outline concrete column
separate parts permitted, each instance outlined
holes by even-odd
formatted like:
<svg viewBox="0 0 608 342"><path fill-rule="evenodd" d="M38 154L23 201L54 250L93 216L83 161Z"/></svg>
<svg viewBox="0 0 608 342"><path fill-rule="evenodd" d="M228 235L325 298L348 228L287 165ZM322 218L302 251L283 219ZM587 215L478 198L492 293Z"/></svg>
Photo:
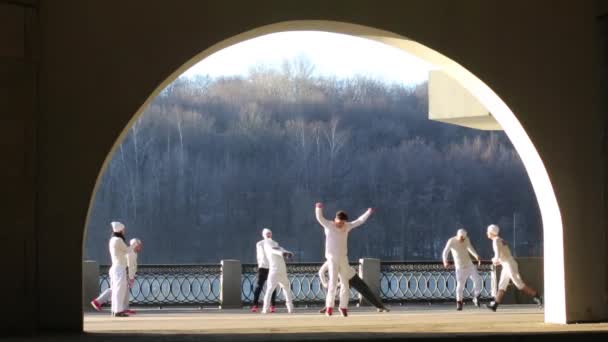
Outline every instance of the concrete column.
<svg viewBox="0 0 608 342"><path fill-rule="evenodd" d="M240 260L222 260L221 263L222 267L221 272L221 281L220 304L220 309L238 308L242 308L241 292L242 292L241 288L242 268Z"/></svg>
<svg viewBox="0 0 608 342"><path fill-rule="evenodd" d="M380 281L381 268L380 267L381 264L379 259L371 258L361 258L359 261L359 277L367 284L370 289L374 294L379 295ZM372 305L359 294L359 305L366 306Z"/></svg>
<svg viewBox="0 0 608 342"><path fill-rule="evenodd" d="M93 309L89 303L92 300L98 296L100 291L99 280L99 266L96 261L88 260L84 260L83 263L83 300L82 298L83 309L86 311L92 311Z"/></svg>

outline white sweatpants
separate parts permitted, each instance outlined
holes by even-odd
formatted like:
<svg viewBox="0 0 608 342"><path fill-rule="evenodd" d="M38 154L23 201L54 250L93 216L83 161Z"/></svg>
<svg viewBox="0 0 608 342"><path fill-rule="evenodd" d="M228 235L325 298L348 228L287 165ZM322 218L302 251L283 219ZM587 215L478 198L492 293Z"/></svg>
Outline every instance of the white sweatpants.
<svg viewBox="0 0 608 342"><path fill-rule="evenodd" d="M124 303L129 300L124 300L128 295L128 287L126 267L122 266L118 266L112 265L109 271L110 280L111 286L111 309L112 313L119 313L128 310Z"/></svg>
<svg viewBox="0 0 608 342"><path fill-rule="evenodd" d="M327 258L329 278L328 283L328 289L326 299L326 308L333 308L335 303L335 297L337 289L338 281L339 280L341 284L340 289L339 308L348 308L349 296L350 296L349 285L349 281L352 276L352 270L350 270L350 266L346 257L341 257L337 258Z"/></svg>
<svg viewBox="0 0 608 342"><path fill-rule="evenodd" d="M111 296L112 292L111 287L110 287L106 289L95 299L99 304L103 304L111 300Z"/></svg>
<svg viewBox="0 0 608 342"><path fill-rule="evenodd" d="M273 272L271 269L267 281L267 286L264 297L263 304L263 308L262 312L267 314L271 301L271 297L274 290L279 286L282 288L285 298L286 302L286 306L289 313L293 312L293 305L292 294L287 274L280 272Z"/></svg>
<svg viewBox="0 0 608 342"><path fill-rule="evenodd" d="M511 280L514 284L518 289L522 289L526 285L522 279L518 270L518 265L516 261L512 260L513 261L501 262L502 268L499 282L498 289L506 291Z"/></svg>
<svg viewBox="0 0 608 342"><path fill-rule="evenodd" d="M463 301L463 295L466 282L470 276L473 281L474 287L473 289L475 298L481 293L482 285L482 279L477 270L476 266L472 264L469 266L455 269L457 283L456 290L456 301Z"/></svg>
<svg viewBox="0 0 608 342"><path fill-rule="evenodd" d="M111 300L112 291L111 288L106 288L95 300L101 305L102 305ZM127 309L129 308L129 294L127 290L127 294L124 299L125 299L125 304L124 304Z"/></svg>

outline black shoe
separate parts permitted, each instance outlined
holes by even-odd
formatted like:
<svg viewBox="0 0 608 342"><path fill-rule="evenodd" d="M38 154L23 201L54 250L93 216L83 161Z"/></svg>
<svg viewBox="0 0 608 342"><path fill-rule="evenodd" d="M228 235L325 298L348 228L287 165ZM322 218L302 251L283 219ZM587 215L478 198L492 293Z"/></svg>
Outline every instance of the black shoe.
<svg viewBox="0 0 608 342"><path fill-rule="evenodd" d="M498 305L496 302L492 302L487 304L486 303L486 308L487 308L492 311L495 312L496 312Z"/></svg>
<svg viewBox="0 0 608 342"><path fill-rule="evenodd" d="M463 302L461 301L457 301L457 306L456 310L458 311L462 311L463 307Z"/></svg>
<svg viewBox="0 0 608 342"><path fill-rule="evenodd" d="M480 307L480 303L479 296L475 296L477 297L473 297L472 301L475 306L479 308Z"/></svg>
<svg viewBox="0 0 608 342"><path fill-rule="evenodd" d="M537 304L540 309L541 307L542 309L543 305L542 297L538 295L537 294L534 298L533 296L533 301Z"/></svg>
<svg viewBox="0 0 608 342"><path fill-rule="evenodd" d="M391 310L386 307L381 307L383 308L378 308L377 311L380 312L391 312L389 311Z"/></svg>

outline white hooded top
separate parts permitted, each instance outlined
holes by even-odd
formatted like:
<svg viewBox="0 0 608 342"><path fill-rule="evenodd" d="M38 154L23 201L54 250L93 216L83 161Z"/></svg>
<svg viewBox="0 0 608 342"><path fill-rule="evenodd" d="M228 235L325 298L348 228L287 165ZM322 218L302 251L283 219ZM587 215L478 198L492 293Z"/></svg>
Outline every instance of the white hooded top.
<svg viewBox="0 0 608 342"><path fill-rule="evenodd" d="M354 221L350 222L345 222L344 226L341 228L336 227L335 223L324 218L323 213L323 209L317 206L315 209L316 218L323 228L326 236L325 253L326 258L334 258L347 257L348 252L347 247L348 233L353 229L363 224L368 219L371 214L371 210L368 209L364 214Z"/></svg>
<svg viewBox="0 0 608 342"><path fill-rule="evenodd" d="M270 238L268 238L263 241L264 252L269 263L269 272L276 273L287 274L286 264L284 260L283 253L290 253L290 252L280 247L278 243Z"/></svg>
<svg viewBox="0 0 608 342"><path fill-rule="evenodd" d="M111 258L112 264L113 266L117 266L128 267L127 254L132 251L132 247L127 246L123 240L123 239L114 236L110 238L109 243L109 250Z"/></svg>
<svg viewBox="0 0 608 342"><path fill-rule="evenodd" d="M451 250L454 261L455 267L460 268L466 267L472 265L472 261L469 255L469 253L473 255L476 259L480 258L470 242L469 238L465 238L462 242L456 237L451 237L448 241L444 249L442 254L444 263L447 262L448 255Z"/></svg>
<svg viewBox="0 0 608 342"><path fill-rule="evenodd" d="M495 262L506 263L514 262L510 249L507 243L500 237L496 237L493 241L493 250L495 255L493 259L491 259Z"/></svg>
<svg viewBox="0 0 608 342"><path fill-rule="evenodd" d="M269 267L269 262L266 256L264 249L264 241L266 240L262 240L256 243L256 255L258 266L258 268L264 268L268 269Z"/></svg>

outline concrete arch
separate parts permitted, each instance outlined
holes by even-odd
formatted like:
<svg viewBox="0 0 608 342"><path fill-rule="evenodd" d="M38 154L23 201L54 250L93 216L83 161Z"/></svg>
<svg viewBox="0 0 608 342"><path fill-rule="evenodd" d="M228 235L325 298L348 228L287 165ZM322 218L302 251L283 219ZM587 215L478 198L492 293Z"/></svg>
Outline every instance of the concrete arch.
<svg viewBox="0 0 608 342"><path fill-rule="evenodd" d="M370 27L342 22L315 20L299 20L282 22L264 26L241 33L214 44L185 62L157 87L137 111L116 141L99 174L91 201L93 201L101 177L114 152L128 132L130 127L143 113L151 101L167 86L192 66L205 58L218 51L244 41L272 33L295 31L319 31L344 34L368 39L383 43L407 52L444 71L468 90L490 111L506 132L520 156L529 176L538 200L544 228L544 277L545 289L544 294L546 302L545 321L553 323L566 323L563 241L563 227L558 203L548 174L537 150L516 116L498 95L488 85L457 62L438 52L413 40L394 33Z"/></svg>
<svg viewBox="0 0 608 342"><path fill-rule="evenodd" d="M121 133L145 101L194 56L212 47L219 49L236 41L227 40L249 31L239 40L261 34L260 27L309 19L356 24L377 29L375 38L395 45L406 36L437 52L425 58L448 57L456 63L445 65L466 88L473 90L506 129L531 173L546 171L546 177L533 182L537 194L554 192L556 202L542 208L548 256L563 260L562 270L547 270L559 285L559 291L548 293L547 321L560 323L608 320L608 236L605 225L605 116L598 77L602 72L598 50L598 17L608 11L596 1L565 2L552 0L495 2L482 0L460 1L411 0L407 1L339 0L311 0L295 2L280 0L242 1L34 1L24 0L0 4L0 12L12 20L0 20L5 39L0 40L0 78L9 89L2 99L9 99L0 128L0 148L6 151L0 173L0 182L9 195L0 199L6 225L15 227L0 232L5 271L14 281L0 282L7 309L0 314L5 331L81 331L83 324L82 307L82 240L91 197L100 169ZM529 156L515 135L528 136L538 153ZM501 113L516 112L519 124ZM349 32L362 37L366 32Z"/></svg>

